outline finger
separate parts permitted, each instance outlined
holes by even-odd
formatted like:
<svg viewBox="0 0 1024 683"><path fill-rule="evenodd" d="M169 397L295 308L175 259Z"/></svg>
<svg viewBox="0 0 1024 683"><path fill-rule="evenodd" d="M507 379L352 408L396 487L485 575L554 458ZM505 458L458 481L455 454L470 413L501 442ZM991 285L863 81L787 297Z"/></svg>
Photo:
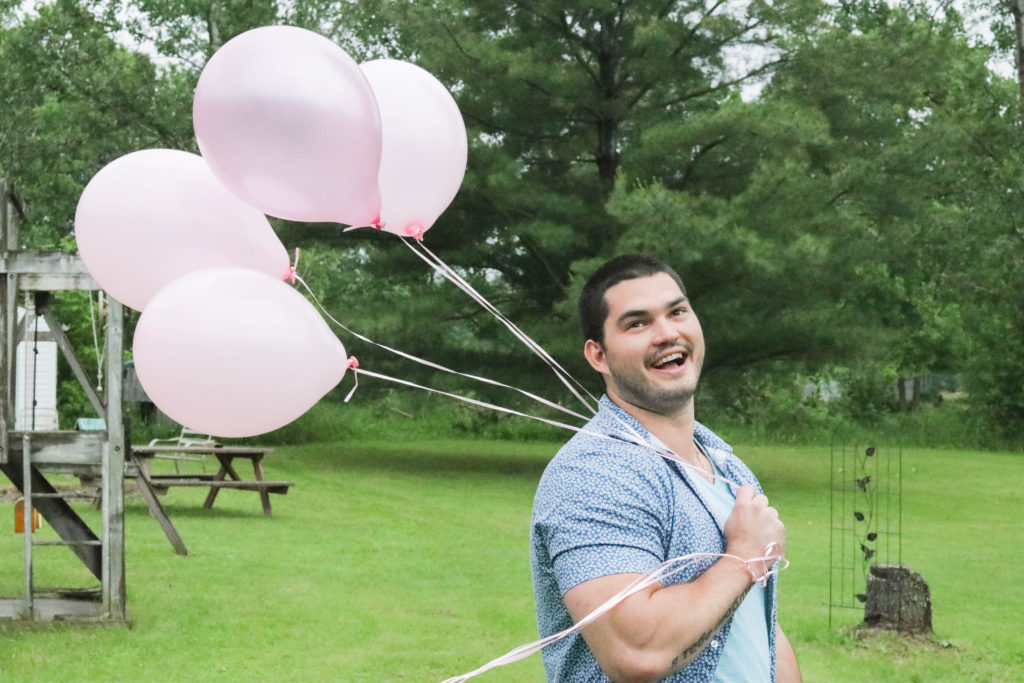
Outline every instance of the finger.
<svg viewBox="0 0 1024 683"><path fill-rule="evenodd" d="M736 494L736 503L749 502L753 500L757 494L756 488L750 484L746 484L739 487Z"/></svg>

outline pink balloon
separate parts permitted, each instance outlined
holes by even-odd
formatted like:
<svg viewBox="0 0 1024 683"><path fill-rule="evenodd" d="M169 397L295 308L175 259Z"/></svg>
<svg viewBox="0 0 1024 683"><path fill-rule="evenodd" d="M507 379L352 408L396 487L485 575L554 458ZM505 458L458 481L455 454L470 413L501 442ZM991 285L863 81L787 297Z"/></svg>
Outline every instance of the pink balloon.
<svg viewBox="0 0 1024 683"><path fill-rule="evenodd" d="M467 161L467 136L462 116L449 91L429 72L411 63L389 59L381 59L364 63L360 66L370 83L377 101L382 121L383 147L379 179L382 200L381 221L385 230L398 234L419 237L429 229L454 198L463 180Z"/></svg>
<svg viewBox="0 0 1024 683"><path fill-rule="evenodd" d="M290 274L288 254L263 214L244 204L220 184L199 155L168 149L148 149L128 154L108 164L91 179L79 199L75 219L75 236L84 264L102 288L119 301L139 311L160 288L191 271L216 266L242 266L282 279Z"/></svg>
<svg viewBox="0 0 1024 683"><path fill-rule="evenodd" d="M344 347L311 304L291 286L256 271L237 268L216 268L194 272L175 281L155 295L138 320L133 345L135 365L140 383L153 402L172 419L196 431L224 437L252 436L277 429L303 414L342 379L348 366Z"/></svg>
<svg viewBox="0 0 1024 683"><path fill-rule="evenodd" d="M357 226L375 223L381 207L377 181L381 150L380 119L371 89L355 61L341 48L318 34L297 27L271 26L250 30L228 41L213 55L201 74L194 97L194 127L200 150L219 179L238 197L269 215L300 221L333 221Z"/></svg>

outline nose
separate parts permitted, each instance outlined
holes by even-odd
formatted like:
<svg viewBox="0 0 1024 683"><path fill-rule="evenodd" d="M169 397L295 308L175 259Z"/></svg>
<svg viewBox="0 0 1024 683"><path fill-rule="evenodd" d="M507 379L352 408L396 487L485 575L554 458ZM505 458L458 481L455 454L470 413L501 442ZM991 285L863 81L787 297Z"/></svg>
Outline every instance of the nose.
<svg viewBox="0 0 1024 683"><path fill-rule="evenodd" d="M660 317L655 319L652 325L652 344L659 345L678 339L680 335L678 327L665 317Z"/></svg>

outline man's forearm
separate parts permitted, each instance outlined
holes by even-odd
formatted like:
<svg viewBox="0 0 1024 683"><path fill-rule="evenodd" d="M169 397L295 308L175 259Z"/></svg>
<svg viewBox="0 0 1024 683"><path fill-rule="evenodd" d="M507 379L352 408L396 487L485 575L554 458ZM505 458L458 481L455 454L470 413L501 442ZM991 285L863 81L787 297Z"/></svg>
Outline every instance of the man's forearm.
<svg viewBox="0 0 1024 683"><path fill-rule="evenodd" d="M694 581L665 587L658 586L632 596L611 611L606 618L595 622L583 630L583 636L602 669L612 680L658 680L684 667L700 654L735 612L753 583L745 567L734 560L721 559ZM592 596L593 602L576 599L572 590L564 596L573 618L577 621L606 599L632 581L629 574L604 578L610 581L621 581L622 585L611 585Z"/></svg>
<svg viewBox="0 0 1024 683"><path fill-rule="evenodd" d="M714 626L700 635L695 642L690 645L672 660L670 669L666 675L671 675L681 670L697 657L735 613L746 597L753 584L750 584L733 602Z"/></svg>

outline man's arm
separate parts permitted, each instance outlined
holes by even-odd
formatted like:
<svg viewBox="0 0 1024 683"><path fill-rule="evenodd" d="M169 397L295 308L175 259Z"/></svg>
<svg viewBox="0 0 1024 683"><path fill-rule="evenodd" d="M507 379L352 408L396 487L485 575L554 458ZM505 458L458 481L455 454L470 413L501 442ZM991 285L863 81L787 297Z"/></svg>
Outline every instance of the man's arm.
<svg viewBox="0 0 1024 683"><path fill-rule="evenodd" d="M777 626L776 633L776 683L802 683L802 679L795 653L790 643L780 627Z"/></svg>
<svg viewBox="0 0 1024 683"><path fill-rule="evenodd" d="M747 567L735 560L723 558L692 582L665 587L657 584L631 596L583 630L583 637L604 672L615 681L655 681L684 668L706 647L739 606L753 582ZM733 511L725 525L726 552L745 559L762 556L770 542L784 546L784 528L775 509L768 506L767 499L750 485L739 488ZM578 621L637 578L638 574L616 574L585 581L566 592L563 600L574 621Z"/></svg>

